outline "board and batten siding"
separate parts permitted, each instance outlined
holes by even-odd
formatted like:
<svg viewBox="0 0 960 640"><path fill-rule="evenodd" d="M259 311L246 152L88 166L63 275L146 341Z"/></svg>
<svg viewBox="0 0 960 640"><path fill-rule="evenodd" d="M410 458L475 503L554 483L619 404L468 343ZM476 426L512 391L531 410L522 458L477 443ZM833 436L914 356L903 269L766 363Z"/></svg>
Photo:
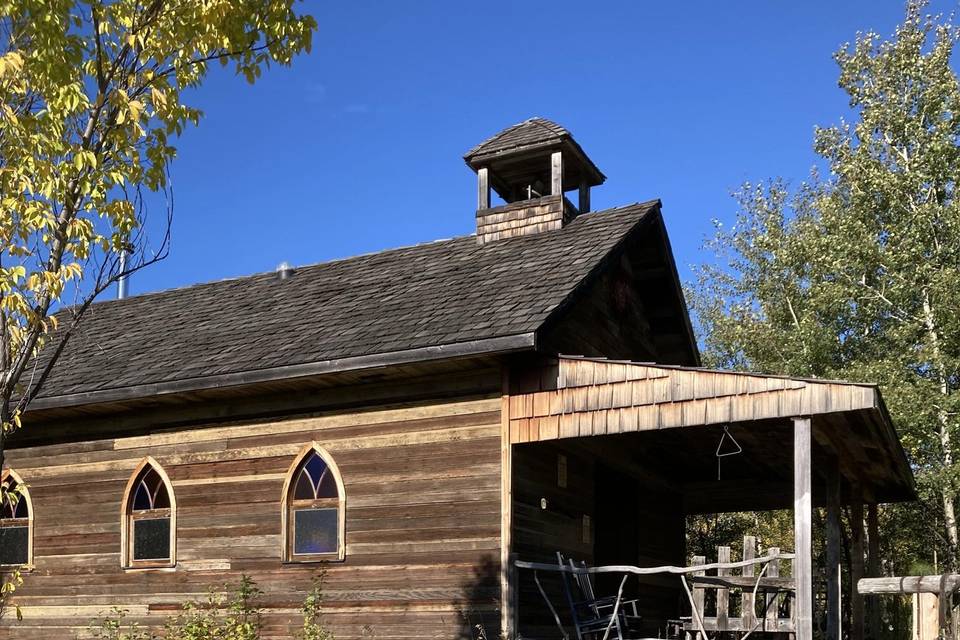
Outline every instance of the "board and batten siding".
<svg viewBox="0 0 960 640"><path fill-rule="evenodd" d="M501 398L473 397L353 412L211 426L135 436L9 450L8 462L29 485L35 512L34 564L16 598L25 616L19 624L10 616L0 623L0 636L26 640L86 637L89 621L114 606L128 610L128 621L159 626L188 600L205 600L208 588L237 583L243 573L251 576L265 593L265 638L290 638L302 622L299 609L314 577L324 569L324 621L337 638L470 638L468 627L483 618L489 634L498 631L501 493ZM331 452L343 476L346 507L346 559L342 562L285 565L281 561L281 493L286 473L298 452L313 440ZM148 455L159 461L171 479L177 502L177 567L172 570L125 570L121 568L121 504L124 488L137 464Z"/></svg>

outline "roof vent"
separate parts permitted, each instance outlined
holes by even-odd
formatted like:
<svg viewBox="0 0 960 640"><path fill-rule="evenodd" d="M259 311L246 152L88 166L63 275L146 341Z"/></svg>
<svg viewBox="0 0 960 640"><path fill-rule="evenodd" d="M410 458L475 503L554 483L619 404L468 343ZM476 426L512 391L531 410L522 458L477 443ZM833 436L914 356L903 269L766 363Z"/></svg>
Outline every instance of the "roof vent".
<svg viewBox="0 0 960 640"><path fill-rule="evenodd" d="M276 271L277 276L279 280L288 280L294 273L294 269L288 262L284 261L277 266Z"/></svg>

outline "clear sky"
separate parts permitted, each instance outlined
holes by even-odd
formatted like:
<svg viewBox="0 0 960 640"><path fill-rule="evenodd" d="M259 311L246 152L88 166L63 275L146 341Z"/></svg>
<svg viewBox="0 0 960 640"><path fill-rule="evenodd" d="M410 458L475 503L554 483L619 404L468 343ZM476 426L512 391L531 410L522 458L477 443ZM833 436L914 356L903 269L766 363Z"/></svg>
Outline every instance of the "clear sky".
<svg viewBox="0 0 960 640"><path fill-rule="evenodd" d="M270 69L254 87L218 67L192 101L206 112L200 127L184 134L172 172L176 196L171 257L132 278L132 294L273 269L281 260L298 265L471 233L474 227L476 177L462 161L463 152L499 130L537 114L566 126L609 179L592 193L595 210L660 197L681 275L689 278L689 265L708 259L699 249L715 218L730 220L736 209L729 193L743 182L784 175L795 183L804 179L815 160L811 147L814 124L835 124L848 110L831 53L861 30L874 29L888 36L903 16L901 0L751 0L667 2L495 1L484 2L354 0L301 3L320 23L312 54L296 60L292 69ZM958 5L940 0L932 8L948 12Z"/></svg>

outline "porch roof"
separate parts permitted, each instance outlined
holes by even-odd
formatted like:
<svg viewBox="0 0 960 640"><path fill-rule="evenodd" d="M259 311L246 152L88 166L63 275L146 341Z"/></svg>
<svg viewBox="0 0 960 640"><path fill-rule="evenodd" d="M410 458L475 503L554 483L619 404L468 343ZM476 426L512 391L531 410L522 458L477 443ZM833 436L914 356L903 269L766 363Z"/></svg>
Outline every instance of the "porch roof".
<svg viewBox="0 0 960 640"><path fill-rule="evenodd" d="M669 482L669 486L684 494L687 513L784 508L792 505L792 417L811 417L813 426L814 503L823 503L822 488L831 468L840 472L846 500L861 499L870 503L910 500L916 497L912 470L876 385L587 358L561 357L547 363L520 369L511 381L509 404L510 442L518 444L582 437L587 448L598 436L614 442L630 464ZM719 467L716 454L725 427L743 448L743 455L725 458Z"/></svg>

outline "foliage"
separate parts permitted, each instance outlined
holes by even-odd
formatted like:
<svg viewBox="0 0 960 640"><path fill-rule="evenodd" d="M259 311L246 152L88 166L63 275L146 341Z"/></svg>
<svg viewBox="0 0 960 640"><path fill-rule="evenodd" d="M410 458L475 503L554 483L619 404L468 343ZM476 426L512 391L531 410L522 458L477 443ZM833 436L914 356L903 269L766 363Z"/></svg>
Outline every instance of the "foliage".
<svg viewBox="0 0 960 640"><path fill-rule="evenodd" d="M145 231L144 191L169 193L168 167L176 152L173 142L190 124L198 124L202 111L186 103L187 90L201 86L211 62L218 61L253 82L271 62L287 66L298 53L308 50L316 21L293 11L293 0L149 0L0 0L0 172L0 303L0 464L4 436L20 425L20 415L42 386L54 361L94 297L123 275L162 258L168 247L169 225L156 246L148 247ZM52 315L59 305L73 303L57 317ZM36 359L42 347L50 349L42 361ZM132 254L122 265L119 256Z"/></svg>
<svg viewBox="0 0 960 640"><path fill-rule="evenodd" d="M93 621L90 625L91 637L97 640L155 640L156 636L148 630L143 628L137 623L126 623L125 618L130 613L122 608L113 607L110 612Z"/></svg>
<svg viewBox="0 0 960 640"><path fill-rule="evenodd" d="M742 553L743 538L748 535L756 537L760 554L766 553L769 547L778 547L785 551L793 550L793 510L785 511L743 512L697 515L688 516L686 520L686 537L688 558L698 554L716 560L717 546L730 546L735 557Z"/></svg>
<svg viewBox="0 0 960 640"><path fill-rule="evenodd" d="M709 246L717 252L719 264L702 268L691 296L703 337L708 364L781 373L879 382L917 473L924 506L898 529L904 549L918 539L956 566L957 530L955 511L958 480L956 454L960 400L960 299L954 293L960 265L960 206L955 195L956 176L960 175L960 84L950 64L959 29L948 19L923 15L924 1L910 1L904 22L889 41L868 31L834 55L840 69L839 85L849 97L856 121L816 130L815 149L824 161L826 178L814 172L810 181L791 191L784 181L745 185L737 194L740 211L732 229L720 228ZM890 561L905 562L902 554L893 554Z"/></svg>
<svg viewBox="0 0 960 640"><path fill-rule="evenodd" d="M22 572L18 569L5 573L0 572L0 620L4 617L12 596L23 583ZM5 504L9 499L14 506L21 498L24 487L14 483L11 476L7 476L0 484L0 505ZM22 612L19 606L14 605L14 611L18 620L22 619Z"/></svg>
<svg viewBox="0 0 960 640"><path fill-rule="evenodd" d="M334 635L323 625L323 585L326 573L322 571L314 580L313 587L303 603L301 610L303 617L303 627L296 635L297 640L334 640Z"/></svg>
<svg viewBox="0 0 960 640"><path fill-rule="evenodd" d="M18 570L14 570L7 573L0 573L0 621L4 618L10 605L10 599L17 589L22 586L23 582L22 573ZM14 605L14 612L18 620L22 620L22 613L19 605Z"/></svg>
<svg viewBox="0 0 960 640"><path fill-rule="evenodd" d="M187 91L201 86L214 60L254 82L270 64L289 65L297 54L309 50L315 19L295 13L292 0L0 0L0 204L4 212L0 219L0 468L3 464L5 439L20 426L22 413L41 390L59 356L93 300L118 279L162 259L168 250L172 195L168 169L177 151L172 142L190 125L197 125L203 112L186 102ZM158 192L167 199L166 217L152 246L148 238L145 193Z"/></svg>
<svg viewBox="0 0 960 640"><path fill-rule="evenodd" d="M184 613L167 623L164 636L165 640L259 640L262 626L262 612L257 601L263 593L249 576L243 575L239 584L233 591L229 602L223 594L211 592L206 603L191 602L184 606Z"/></svg>
<svg viewBox="0 0 960 640"><path fill-rule="evenodd" d="M166 622L162 636L157 636L134 623L125 623L129 611L113 607L110 613L91 622L90 629L93 637L102 640L157 640L161 637L165 640L259 640L262 632L262 609L258 603L263 593L249 576L243 575L239 584L230 591L226 585L222 591L210 591L205 602L189 602L184 605L182 613ZM298 640L334 640L334 635L323 625L323 586L325 571L316 578L301 608L303 616L303 627L294 634Z"/></svg>

